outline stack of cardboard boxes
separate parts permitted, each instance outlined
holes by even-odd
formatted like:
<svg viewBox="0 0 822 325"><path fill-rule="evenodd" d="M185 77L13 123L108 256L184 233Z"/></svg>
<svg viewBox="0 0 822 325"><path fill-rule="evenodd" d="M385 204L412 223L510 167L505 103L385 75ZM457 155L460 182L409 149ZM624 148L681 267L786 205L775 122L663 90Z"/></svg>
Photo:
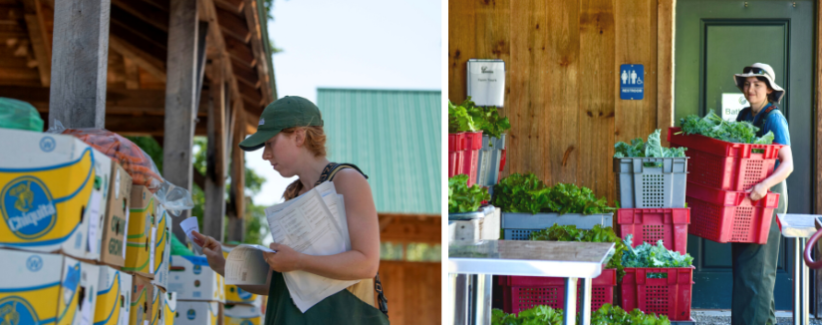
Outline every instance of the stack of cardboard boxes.
<svg viewBox="0 0 822 325"><path fill-rule="evenodd" d="M170 270L168 274L168 289L177 293L177 316L175 320L175 325L223 325L223 310L225 299L224 282L223 277L211 269L204 256L175 256L170 258Z"/></svg>
<svg viewBox="0 0 822 325"><path fill-rule="evenodd" d="M0 306L5 315L12 315L18 324L35 324L54 321L59 324L141 325L152 324L152 299L157 294L158 307L174 308L174 297L165 294L170 245L168 239L168 217L159 205L152 206L152 214L134 212L150 205L152 194L140 186L132 186L132 179L119 163L72 136L6 129L0 129L0 152L10 153L0 159L0 214L3 218L0 229ZM156 235L158 222L162 228L160 237ZM156 250L161 256L153 257Z"/></svg>

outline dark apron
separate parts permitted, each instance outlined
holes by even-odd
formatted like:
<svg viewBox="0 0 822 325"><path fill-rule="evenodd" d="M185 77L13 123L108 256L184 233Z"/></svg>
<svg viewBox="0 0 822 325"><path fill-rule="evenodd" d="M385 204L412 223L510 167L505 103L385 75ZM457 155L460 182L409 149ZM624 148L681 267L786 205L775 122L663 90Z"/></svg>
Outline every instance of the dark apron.
<svg viewBox="0 0 822 325"><path fill-rule="evenodd" d="M376 281L379 302L381 308L385 309L386 313L363 301L345 288L341 291L326 298L303 313L295 305L285 284L282 273L273 271L270 284L268 301L266 308L264 324L269 325L335 324L373 324L377 325L388 324L386 301L377 276ZM330 163L323 171L317 184L331 180L340 168L353 168L362 173L356 166L347 164L338 164Z"/></svg>

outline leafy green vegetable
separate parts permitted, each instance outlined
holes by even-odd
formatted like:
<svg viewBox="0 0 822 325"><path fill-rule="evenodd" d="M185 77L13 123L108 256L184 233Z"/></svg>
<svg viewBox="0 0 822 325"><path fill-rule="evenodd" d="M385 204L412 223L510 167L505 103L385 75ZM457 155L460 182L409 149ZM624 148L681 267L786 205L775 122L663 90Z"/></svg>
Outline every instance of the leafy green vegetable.
<svg viewBox="0 0 822 325"><path fill-rule="evenodd" d="M630 312L625 312L622 308L608 304L604 304L600 309L591 314L591 324L596 325L670 325L670 321L667 316L660 316L658 317L654 314L646 314L637 309ZM498 309L492 309L491 325L557 325L562 324L563 310L559 309L554 309L548 306L540 305L530 309L521 311L518 316L513 314L507 314ZM579 312L577 315L577 323L581 323Z"/></svg>
<svg viewBox="0 0 822 325"><path fill-rule="evenodd" d="M677 148L666 148L661 146L660 131L658 128L648 136L648 142L645 144L641 138L632 139L631 144L628 144L620 141L615 144L615 151L614 158L639 157L653 157L657 158L680 157L685 157L685 152L686 148L679 147Z"/></svg>
<svg viewBox="0 0 822 325"><path fill-rule="evenodd" d="M724 120L711 110L705 117L700 118L696 115L690 115L680 120L681 130L678 134L683 133L687 135L697 134L725 141L739 143L762 144L773 144L773 135L770 131L759 139L756 134L760 129L749 122L729 122Z"/></svg>
<svg viewBox="0 0 822 325"><path fill-rule="evenodd" d="M449 213L461 213L478 211L480 206L483 201L490 201L491 199L490 195L486 189L480 186L476 185L469 187L467 185L468 179L468 175L457 175L449 179L449 190L448 195Z"/></svg>
<svg viewBox="0 0 822 325"><path fill-rule="evenodd" d="M500 138L505 131L509 130L511 126L507 117L500 117L497 107L480 107L476 106L469 96L461 105L455 105L449 101L449 115L448 119L449 133L483 131L484 134L493 137Z"/></svg>
<svg viewBox="0 0 822 325"><path fill-rule="evenodd" d="M523 175L516 173L500 180L494 187L494 205L501 208L502 212L529 212L533 214L541 212L552 212L561 214L572 213L577 213L585 215L606 213L615 211L615 209L607 206L607 201L603 198L597 199L591 189L584 187L578 187L572 184L559 183L552 187L548 187L532 173Z"/></svg>
<svg viewBox="0 0 822 325"><path fill-rule="evenodd" d="M626 247L611 227L603 227L597 224L591 230L579 229L573 225L562 225L554 224L552 227L530 233L530 240L561 241L592 242L615 242L615 253L605 267L617 269L618 278L620 279L624 274L622 262L623 254L626 250Z"/></svg>
<svg viewBox="0 0 822 325"><path fill-rule="evenodd" d="M622 265L627 268L665 268L688 267L692 265L693 259L689 254L682 255L678 252L669 250L664 247L662 240L659 240L655 247L646 242L634 248L631 247L633 236L629 235L623 240L627 249L625 253L622 257Z"/></svg>

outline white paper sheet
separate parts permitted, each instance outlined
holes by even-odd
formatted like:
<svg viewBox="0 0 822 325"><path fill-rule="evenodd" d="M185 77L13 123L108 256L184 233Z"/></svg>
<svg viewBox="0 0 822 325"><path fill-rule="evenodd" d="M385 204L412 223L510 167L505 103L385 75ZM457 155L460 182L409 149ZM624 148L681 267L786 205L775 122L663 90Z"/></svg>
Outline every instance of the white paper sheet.
<svg viewBox="0 0 822 325"><path fill-rule="evenodd" d="M254 245L244 244L233 248L226 259L225 276L226 284L233 285L265 285L270 270L270 267L263 257L263 252L275 253L275 251L260 245Z"/></svg>
<svg viewBox="0 0 822 325"><path fill-rule="evenodd" d="M180 224L180 226L184 231L186 235L191 241L196 253L199 255L202 255L202 247L197 244L193 239L192 231L197 231L199 234L199 230L198 221L195 215L184 220Z"/></svg>

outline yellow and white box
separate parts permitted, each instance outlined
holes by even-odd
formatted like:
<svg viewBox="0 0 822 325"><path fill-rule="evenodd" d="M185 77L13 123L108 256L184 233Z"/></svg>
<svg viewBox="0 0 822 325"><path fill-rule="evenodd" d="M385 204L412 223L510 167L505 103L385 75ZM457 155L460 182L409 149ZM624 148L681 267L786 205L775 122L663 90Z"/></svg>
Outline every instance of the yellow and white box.
<svg viewBox="0 0 822 325"><path fill-rule="evenodd" d="M224 305L225 325L260 325L262 321L262 313L259 307L255 306L238 304L232 305Z"/></svg>
<svg viewBox="0 0 822 325"><path fill-rule="evenodd" d="M94 316L95 301L99 269L98 265L91 265L63 255L0 249L0 302L0 319L5 325L9 320L14 324L39 324L54 323L58 325L77 324L90 324Z"/></svg>
<svg viewBox="0 0 822 325"><path fill-rule="evenodd" d="M177 316L177 298L176 292L168 292L163 294L163 310L165 315L164 320L160 325L174 325L174 322Z"/></svg>
<svg viewBox="0 0 822 325"><path fill-rule="evenodd" d="M174 325L216 325L220 324L220 310L223 305L217 302L193 301L177 301L177 315L174 322Z"/></svg>
<svg viewBox="0 0 822 325"><path fill-rule="evenodd" d="M171 256L171 266L169 274L169 291L177 292L179 300L192 300L225 302L224 281L223 277L211 269L205 257L203 256Z"/></svg>
<svg viewBox="0 0 822 325"><path fill-rule="evenodd" d="M129 325L131 292L132 286L132 276L124 272L102 264L100 267L95 310L94 325Z"/></svg>
<svg viewBox="0 0 822 325"><path fill-rule="evenodd" d="M155 287L150 284L150 279L144 277L139 275L134 275L132 283L132 293L131 298L129 324L132 325L148 325L152 318L152 305Z"/></svg>
<svg viewBox="0 0 822 325"><path fill-rule="evenodd" d="M158 216L156 235L154 243L154 271L153 269L154 278L151 283L166 290L168 287L168 276L170 265L169 263L171 247L170 243L171 229L171 221L170 216L167 211L163 208L161 204L155 204L155 215Z"/></svg>
<svg viewBox="0 0 822 325"><path fill-rule="evenodd" d="M231 285L225 284L225 300L227 304L255 304L255 302L258 302L258 295L249 292L242 289L235 285ZM227 258L228 254L230 253L234 246L222 245L222 249L224 257Z"/></svg>
<svg viewBox="0 0 822 325"><path fill-rule="evenodd" d="M131 190L131 203L128 225L126 255L125 263L123 270L136 273L149 279L153 279L155 245L153 244L156 233L156 206L159 204L153 194L149 191L147 187L139 185L134 185Z"/></svg>
<svg viewBox="0 0 822 325"><path fill-rule="evenodd" d="M72 136L0 128L0 152L5 153L0 161L0 213L4 221L0 225L0 246L42 252L62 252L73 257L90 260L99 260L101 239L100 224L105 213L107 193L111 170L111 159Z"/></svg>

